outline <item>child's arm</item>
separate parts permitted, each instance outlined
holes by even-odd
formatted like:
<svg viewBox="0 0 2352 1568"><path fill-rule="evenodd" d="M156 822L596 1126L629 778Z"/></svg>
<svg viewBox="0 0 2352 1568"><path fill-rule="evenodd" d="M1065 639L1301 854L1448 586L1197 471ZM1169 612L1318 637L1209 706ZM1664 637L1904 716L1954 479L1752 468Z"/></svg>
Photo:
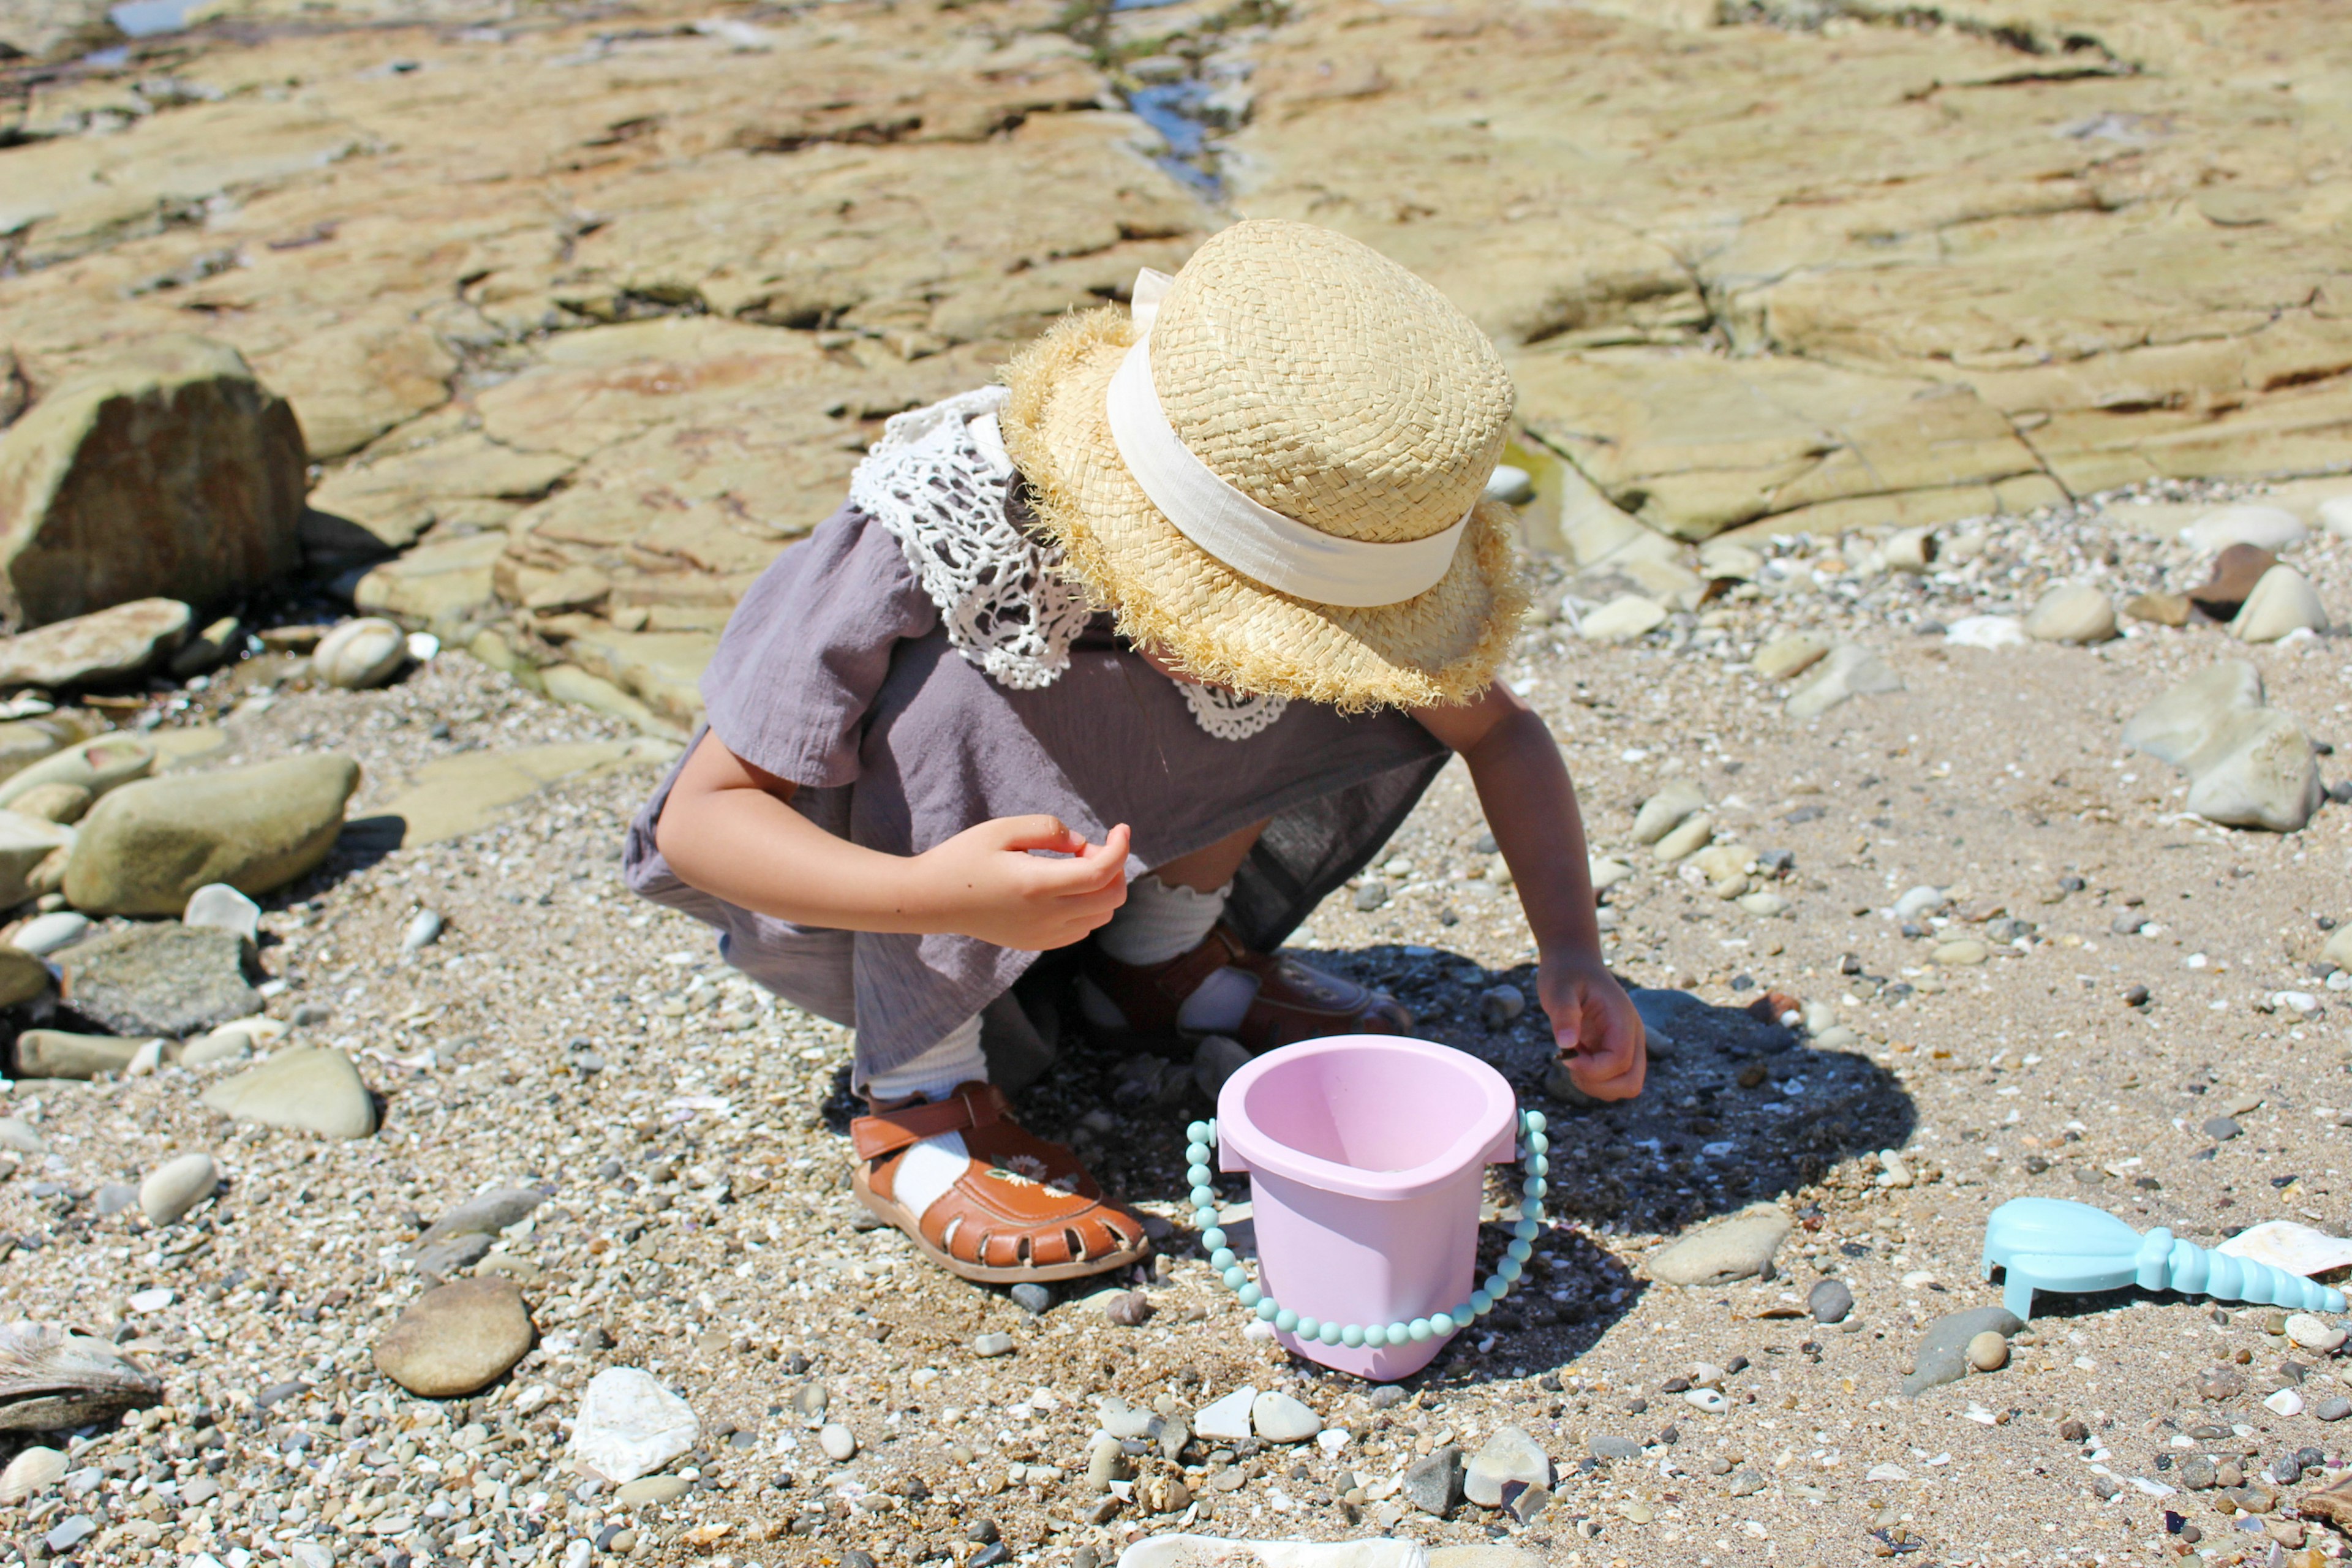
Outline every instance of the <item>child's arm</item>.
<svg viewBox="0 0 2352 1568"><path fill-rule="evenodd" d="M1574 1080L1586 1093L1606 1100L1632 1099L1643 1087L1647 1061L1641 1017L1602 962L1586 847L1573 786L1558 747L1540 717L1498 684L1467 705L1416 710L1414 715L1434 736L1465 759L1497 847L1510 868L1539 953L1538 993Z"/></svg>
<svg viewBox="0 0 2352 1568"><path fill-rule="evenodd" d="M751 766L707 732L677 776L656 827L657 847L675 872L688 884L740 907L814 927L883 932L954 932L1008 948L1039 951L1068 945L1102 925L1123 901L1129 829L1118 825L1096 847L1053 817L1041 816L985 821L920 854L903 858L861 847L819 827L788 805L796 785ZM1030 850L1052 851L1066 858L1042 858Z"/></svg>

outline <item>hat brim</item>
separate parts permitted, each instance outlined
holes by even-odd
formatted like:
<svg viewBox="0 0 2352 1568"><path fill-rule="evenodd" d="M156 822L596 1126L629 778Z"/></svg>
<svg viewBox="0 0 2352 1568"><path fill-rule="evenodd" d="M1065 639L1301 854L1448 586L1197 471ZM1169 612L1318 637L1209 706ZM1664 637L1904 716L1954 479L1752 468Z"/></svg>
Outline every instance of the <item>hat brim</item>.
<svg viewBox="0 0 2352 1568"><path fill-rule="evenodd" d="M1124 310L1114 306L1066 318L1004 367L1011 395L1000 420L1006 447L1030 486L1037 521L1062 552L1066 569L1111 610L1120 635L1159 652L1192 676L1241 691L1290 697L1352 711L1464 704L1487 688L1524 616L1528 597L1513 549L1516 516L1500 502L1477 505L1444 578L1412 600L1374 607L1333 606L1294 598L1245 577L1193 543L1150 501L1118 455L1106 408L1107 388L1135 333Z"/></svg>

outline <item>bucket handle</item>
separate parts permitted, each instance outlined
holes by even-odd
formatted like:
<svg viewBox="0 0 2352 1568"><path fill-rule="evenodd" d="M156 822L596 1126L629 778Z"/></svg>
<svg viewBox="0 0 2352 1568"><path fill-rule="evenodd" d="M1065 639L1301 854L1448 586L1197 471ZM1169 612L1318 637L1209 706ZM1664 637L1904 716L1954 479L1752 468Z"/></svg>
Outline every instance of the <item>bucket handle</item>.
<svg viewBox="0 0 2352 1568"><path fill-rule="evenodd" d="M1489 1312L1519 1283L1542 1226L1549 1170L1547 1121L1541 1112L1521 1110L1517 1115L1521 1169L1521 1212L1502 1260L1468 1300L1449 1310L1410 1321L1369 1325L1322 1321L1282 1307L1251 1279L1217 1222L1211 1162L1218 1138L1214 1118L1188 1124L1186 1154L1195 1224L1213 1269L1245 1309L1280 1331L1328 1345L1377 1348L1445 1337Z"/></svg>

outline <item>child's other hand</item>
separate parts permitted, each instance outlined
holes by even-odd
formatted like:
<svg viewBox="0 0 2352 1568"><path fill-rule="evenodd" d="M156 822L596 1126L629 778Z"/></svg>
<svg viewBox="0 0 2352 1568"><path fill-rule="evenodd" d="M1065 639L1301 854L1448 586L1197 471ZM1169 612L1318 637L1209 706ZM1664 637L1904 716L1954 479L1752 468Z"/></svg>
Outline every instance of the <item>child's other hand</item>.
<svg viewBox="0 0 2352 1568"><path fill-rule="evenodd" d="M1643 1086L1646 1069L1645 1028L1628 995L1595 954L1557 958L1545 956L1538 970L1539 998L1552 1026L1559 1051L1578 1088L1597 1100L1618 1100L1637 1097Z"/></svg>
<svg viewBox="0 0 2352 1568"><path fill-rule="evenodd" d="M956 931L999 946L1024 951L1045 951L1074 943L1106 923L1126 898L1125 866L1131 834L1125 824L1110 828L1102 846L1094 846L1053 816L1040 815L985 821L917 856L917 869L936 894ZM1028 851L1050 851L1067 858L1048 858Z"/></svg>

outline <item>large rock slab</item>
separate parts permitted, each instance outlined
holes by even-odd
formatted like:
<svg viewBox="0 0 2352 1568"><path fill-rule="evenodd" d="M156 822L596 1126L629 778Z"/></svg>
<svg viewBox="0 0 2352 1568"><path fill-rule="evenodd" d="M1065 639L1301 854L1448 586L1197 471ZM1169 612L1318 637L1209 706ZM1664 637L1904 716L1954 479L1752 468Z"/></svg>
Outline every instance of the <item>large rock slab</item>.
<svg viewBox="0 0 2352 1568"><path fill-rule="evenodd" d="M0 616L17 625L40 626L160 595L199 604L229 599L274 582L299 564L297 530L307 478L303 437L289 405L260 384L235 348L192 335L152 338L49 391L0 438Z"/></svg>
<svg viewBox="0 0 2352 1568"><path fill-rule="evenodd" d="M132 927L77 944L59 956L61 998L78 1014L118 1035L185 1037L260 1011L262 997L244 975L244 942L235 932L164 924Z"/></svg>
<svg viewBox="0 0 2352 1568"><path fill-rule="evenodd" d="M111 685L142 673L183 642L194 615L189 605L174 598L145 598L65 619L0 641L0 685L54 689Z"/></svg>
<svg viewBox="0 0 2352 1568"><path fill-rule="evenodd" d="M236 1120L310 1132L331 1139L349 1140L370 1136L376 1129L373 1101L352 1064L341 1051L326 1047L294 1047L278 1052L255 1068L213 1084L201 1096L204 1104Z"/></svg>
<svg viewBox="0 0 2352 1568"><path fill-rule="evenodd" d="M435 761L419 769L411 784L383 806L384 815L402 818L406 823L404 844L436 842L476 831L496 820L502 811L551 784L625 764L635 754L625 742L560 742L504 752L476 752Z"/></svg>
<svg viewBox="0 0 2352 1568"><path fill-rule="evenodd" d="M359 765L347 756L316 754L207 773L174 773L126 785L103 798L80 822L63 886L68 902L88 913L178 915L194 891L207 883L223 882L250 896L269 892L309 873L327 858L342 826L344 805L359 783Z"/></svg>

